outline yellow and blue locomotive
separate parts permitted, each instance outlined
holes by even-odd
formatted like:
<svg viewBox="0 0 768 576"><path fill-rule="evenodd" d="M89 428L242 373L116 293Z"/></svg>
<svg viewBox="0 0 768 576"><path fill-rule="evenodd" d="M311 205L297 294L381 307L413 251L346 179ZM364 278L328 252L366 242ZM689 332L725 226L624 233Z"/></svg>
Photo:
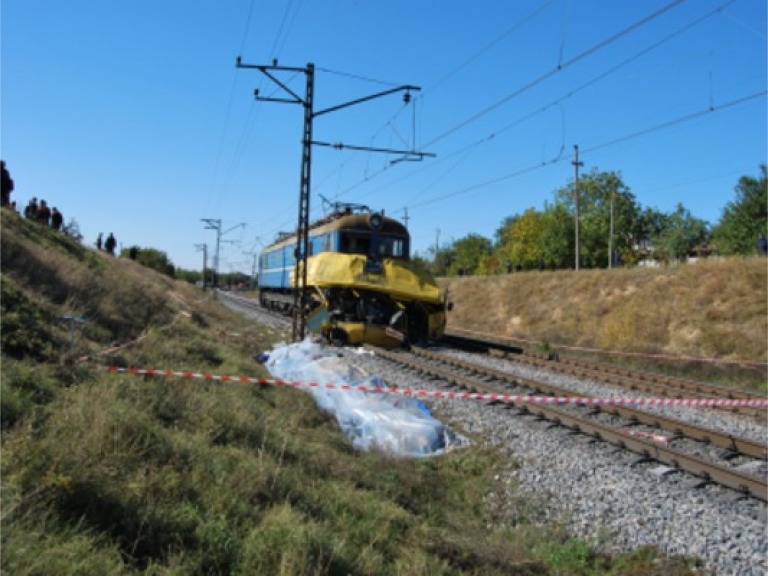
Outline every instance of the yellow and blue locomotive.
<svg viewBox="0 0 768 576"><path fill-rule="evenodd" d="M442 338L446 321L446 303L431 275L415 266L410 259L410 237L406 228L399 222L359 205L337 203L332 213L309 227L309 240L305 310L306 326L310 331L321 334L334 343L355 345L366 343L386 347L394 347L412 344L423 345ZM298 243L296 234L284 234L260 253L258 282L260 303L265 308L292 313Z"/></svg>

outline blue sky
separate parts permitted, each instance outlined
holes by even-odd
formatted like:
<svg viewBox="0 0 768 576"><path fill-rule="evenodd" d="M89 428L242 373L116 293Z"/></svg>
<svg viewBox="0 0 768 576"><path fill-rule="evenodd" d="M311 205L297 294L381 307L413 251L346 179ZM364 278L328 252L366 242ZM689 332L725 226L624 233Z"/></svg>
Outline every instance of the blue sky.
<svg viewBox="0 0 768 576"><path fill-rule="evenodd" d="M275 86L258 71L235 68L236 56L251 64L315 65L315 110L408 84L422 87L407 106L399 93L315 118L314 139L360 146L419 150L437 155L418 162L391 162L399 156L313 147L311 211L314 218L323 214L321 198L365 204L400 219L407 213L414 251L426 256L430 248L476 233L491 239L505 217L542 206L574 177L573 147L578 144L585 170L617 170L642 206L671 212L680 202L699 218L716 223L742 175L757 176L766 156L766 2L762 0L582 0L407 0L219 0L67 0L2 0L1 153L17 185L13 197L21 208L34 195L77 220L88 244L101 232L113 232L121 245L163 249L177 266L199 269L203 259L195 244L207 244L212 255L216 235L200 219L222 220L220 271L250 271L254 253L280 230L296 229L303 113L300 106L256 101L252 90L278 97ZM305 74L278 73L281 79L303 97Z"/></svg>

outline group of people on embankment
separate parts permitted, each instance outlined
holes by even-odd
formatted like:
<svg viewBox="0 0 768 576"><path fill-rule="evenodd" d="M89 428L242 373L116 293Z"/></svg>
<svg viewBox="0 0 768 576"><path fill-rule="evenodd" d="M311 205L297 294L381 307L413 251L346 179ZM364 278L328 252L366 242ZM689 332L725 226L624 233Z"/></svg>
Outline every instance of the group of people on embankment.
<svg viewBox="0 0 768 576"><path fill-rule="evenodd" d="M61 211L56 207L50 207L46 200L35 197L31 198L22 213L25 219L67 234L68 230L64 224L64 217ZM16 202L11 200L11 195L15 188L15 184L7 168L5 161L0 160L0 207L5 207L19 214ZM98 250L103 250L114 256L117 242L113 233L109 234L104 241L102 233L99 233L96 243ZM136 257L132 254L133 260Z"/></svg>
<svg viewBox="0 0 768 576"><path fill-rule="evenodd" d="M58 231L66 232L64 225L64 217L61 211L55 206L51 208L43 198L39 202L37 197L32 197L23 212L23 216L27 219ZM0 206L9 208L16 213L18 213L16 202L11 200L11 193L13 192L15 185L6 166L5 161L0 161L0 176L1 180L0 193Z"/></svg>

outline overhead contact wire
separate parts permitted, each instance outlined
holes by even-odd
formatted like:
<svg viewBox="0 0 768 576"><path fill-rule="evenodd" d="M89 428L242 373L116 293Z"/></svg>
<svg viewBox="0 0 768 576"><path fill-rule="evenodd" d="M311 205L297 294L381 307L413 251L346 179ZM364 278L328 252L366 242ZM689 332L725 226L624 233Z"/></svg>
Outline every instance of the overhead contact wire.
<svg viewBox="0 0 768 576"><path fill-rule="evenodd" d="M675 0L659 10L634 23L621 31L598 43L561 64L525 85L519 88L461 122L428 142L423 146L427 147L442 140L501 106L509 101L592 54L600 50L665 13L686 0Z"/></svg>
<svg viewBox="0 0 768 576"><path fill-rule="evenodd" d="M731 0L717 7L701 17L685 25L637 53L623 60L603 73L598 75L558 98L540 108L525 115L471 144L437 160L422 168L411 172L395 181L373 191L374 193L434 167L458 154L487 142L501 134L563 102L578 93L606 78L620 69L701 23L712 16L723 12L725 8L737 1ZM351 186L339 194L340 196L351 191L386 171L385 167Z"/></svg>
<svg viewBox="0 0 768 576"><path fill-rule="evenodd" d="M698 118L702 116L739 105L766 95L768 91L762 91L715 106L710 106L703 110L696 112L620 137L610 141L587 148L580 149L580 153L584 154L605 148L660 130ZM547 166L557 164L566 158L558 158L524 168L459 190L412 205L411 208L421 207L471 192L521 175Z"/></svg>

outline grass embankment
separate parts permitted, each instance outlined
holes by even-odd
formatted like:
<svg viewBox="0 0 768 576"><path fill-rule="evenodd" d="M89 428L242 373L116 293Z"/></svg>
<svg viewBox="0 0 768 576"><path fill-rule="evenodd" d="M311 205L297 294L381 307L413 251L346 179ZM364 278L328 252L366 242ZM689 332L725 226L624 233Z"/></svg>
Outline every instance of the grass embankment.
<svg viewBox="0 0 768 576"><path fill-rule="evenodd" d="M3 212L2 225L2 573L12 574L512 574L685 574L683 563L648 550L609 558L595 554L585 543L567 539L556 526L536 526L536 506L526 501L504 512L506 523L487 504L487 496L498 488L492 480L501 463L491 449L472 448L436 458L404 461L352 450L332 419L315 408L310 396L297 390L107 373L74 362L76 357L131 341L135 342L98 358L103 364L266 376L252 358L254 352L268 349L280 336L263 327L247 323L196 290L125 260L116 260ZM89 319L70 333L61 318L67 315Z"/></svg>
<svg viewBox="0 0 768 576"><path fill-rule="evenodd" d="M622 357L623 362L666 371L680 371L696 377L766 391L766 363L768 356L768 265L763 257L705 261L667 268L529 272L490 277L461 277L441 280L441 288L447 288L454 307L448 318L448 327L548 344L567 351L570 346L646 354L650 357ZM661 362L649 356L659 355L705 358L716 362L671 361ZM738 365L739 360L746 363L763 363L763 367ZM609 359L611 354L603 354L600 359Z"/></svg>

